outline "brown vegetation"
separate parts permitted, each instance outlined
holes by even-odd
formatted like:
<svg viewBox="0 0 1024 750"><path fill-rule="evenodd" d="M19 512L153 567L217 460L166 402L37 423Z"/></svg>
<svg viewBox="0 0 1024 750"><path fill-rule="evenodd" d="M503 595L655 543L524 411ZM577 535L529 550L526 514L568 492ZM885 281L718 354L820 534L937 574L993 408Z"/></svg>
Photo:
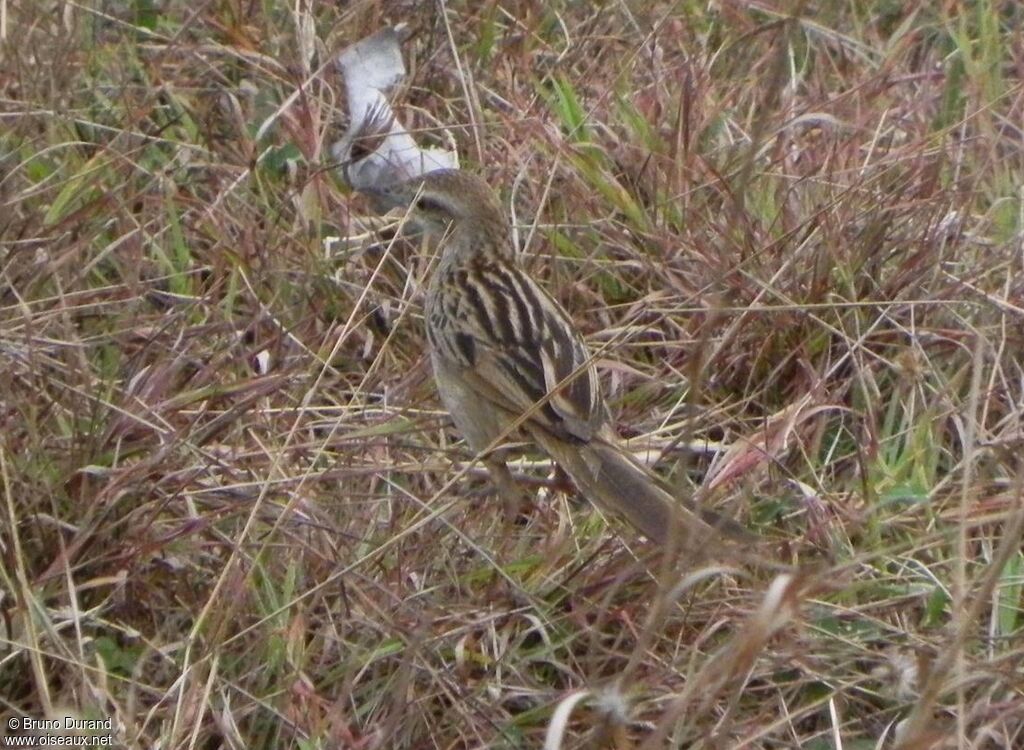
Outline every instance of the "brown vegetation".
<svg viewBox="0 0 1024 750"><path fill-rule="evenodd" d="M6 716L115 718L117 742L132 748L472 748L559 747L1018 747L1024 744L1022 490L1024 443L1024 131L1024 18L1017 2L691 3L480 2L418 3L194 2L0 3L0 535L0 698ZM548 467L531 455L515 468L538 492L537 508L524 526L508 528L484 474L456 440L431 386L419 312L429 258L378 220L334 178L328 149L345 116L328 53L397 20L410 23L410 83L399 111L424 141L454 137L467 168L487 176L513 209L527 264L573 314L595 351L622 437L656 451L661 474L757 532L792 575L701 558L680 569L657 564L629 528L552 490Z"/></svg>

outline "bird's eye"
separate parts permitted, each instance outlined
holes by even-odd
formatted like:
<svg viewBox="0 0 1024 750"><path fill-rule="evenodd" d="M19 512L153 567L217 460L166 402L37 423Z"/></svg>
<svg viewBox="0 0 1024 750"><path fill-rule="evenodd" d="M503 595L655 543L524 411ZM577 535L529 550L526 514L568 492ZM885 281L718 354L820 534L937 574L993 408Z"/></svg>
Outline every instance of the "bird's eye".
<svg viewBox="0 0 1024 750"><path fill-rule="evenodd" d="M421 196L416 203L416 208L422 211L431 212L435 213L444 211L444 207L442 203L428 196Z"/></svg>

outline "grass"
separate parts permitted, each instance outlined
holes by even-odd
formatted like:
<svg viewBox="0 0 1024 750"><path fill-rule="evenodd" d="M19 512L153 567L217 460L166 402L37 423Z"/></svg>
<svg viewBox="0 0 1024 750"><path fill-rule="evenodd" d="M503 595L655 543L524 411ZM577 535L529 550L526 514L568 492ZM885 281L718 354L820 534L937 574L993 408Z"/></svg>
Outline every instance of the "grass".
<svg viewBox="0 0 1024 750"><path fill-rule="evenodd" d="M55 3L7 3L0 49L0 614L0 705L6 718L113 718L115 744L131 748L1017 747L1024 727L1024 499L1024 306L1021 9L994 0L912 8L885 0L838 3L448 3L445 10L394 3ZM539 493L536 511L522 527L507 528L486 479L451 430L432 387L419 315L429 256L400 240L333 176L328 150L346 116L328 53L399 19L412 25L402 118L426 140L455 138L466 167L486 175L514 210L526 264L571 311L594 348L622 437L655 453L665 477L756 531L773 566L741 563L713 549L669 563L655 558L626 526L548 488L549 466L529 452L515 470Z"/></svg>

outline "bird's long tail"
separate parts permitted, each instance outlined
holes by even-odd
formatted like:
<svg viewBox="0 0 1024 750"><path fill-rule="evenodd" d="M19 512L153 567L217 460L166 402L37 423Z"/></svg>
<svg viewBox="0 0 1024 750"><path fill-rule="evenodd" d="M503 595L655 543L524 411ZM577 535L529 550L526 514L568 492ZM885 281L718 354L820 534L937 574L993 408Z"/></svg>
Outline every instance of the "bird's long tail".
<svg viewBox="0 0 1024 750"><path fill-rule="evenodd" d="M650 472L615 445L597 438L589 443L569 444L539 429L532 431L533 437L571 477L585 496L604 510L620 514L643 534L660 545L666 545L675 534L677 543L687 548L689 540L702 542L719 533L732 538L750 539L752 535L741 526L710 511L695 510L660 487L657 480Z"/></svg>

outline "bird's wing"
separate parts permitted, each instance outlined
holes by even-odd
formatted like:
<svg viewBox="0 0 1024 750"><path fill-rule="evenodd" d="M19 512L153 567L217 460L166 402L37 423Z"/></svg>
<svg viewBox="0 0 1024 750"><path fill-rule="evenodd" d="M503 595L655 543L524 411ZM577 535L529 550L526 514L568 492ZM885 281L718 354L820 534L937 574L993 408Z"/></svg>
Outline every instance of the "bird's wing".
<svg viewBox="0 0 1024 750"><path fill-rule="evenodd" d="M444 337L452 354L461 360L463 377L481 397L519 416L547 397L546 401L534 410L530 420L555 434L588 442L608 420L596 373L584 343L565 311L538 285L512 264L489 259L469 264L453 271L443 304L450 305Z"/></svg>

